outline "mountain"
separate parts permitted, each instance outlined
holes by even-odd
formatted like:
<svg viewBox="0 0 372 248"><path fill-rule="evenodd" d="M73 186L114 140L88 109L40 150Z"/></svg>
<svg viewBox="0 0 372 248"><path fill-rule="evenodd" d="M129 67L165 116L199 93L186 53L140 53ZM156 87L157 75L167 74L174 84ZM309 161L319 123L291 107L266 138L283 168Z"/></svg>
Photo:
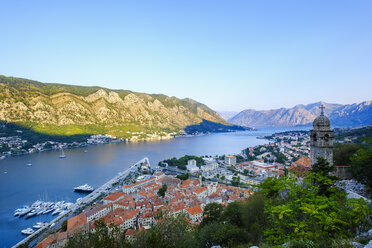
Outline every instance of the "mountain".
<svg viewBox="0 0 372 248"><path fill-rule="evenodd" d="M306 125L311 124L316 117L320 114L320 109L319 107L322 103L325 107L325 113L329 118L333 126L360 126L372 124L372 101L366 101L361 103L348 105L335 104L331 104L323 102L319 102L306 105L297 105L291 109L283 108L271 110L267 110L259 111L251 109L244 110L228 120L230 123L238 125L258 127L271 126L289 126Z"/></svg>
<svg viewBox="0 0 372 248"><path fill-rule="evenodd" d="M252 130L254 129L235 125L226 125L219 123L212 122L207 120L203 120L200 124L187 126L184 131L188 134L204 133L209 132L215 132L213 133L220 132L230 132L239 131Z"/></svg>
<svg viewBox="0 0 372 248"><path fill-rule="evenodd" d="M180 99L160 94L149 94L134 92L127 90L113 90L100 87L88 87L60 84L43 83L26 79L0 76L0 121L10 122L25 125L39 132L57 135L92 134L104 133L113 135L118 137L129 138L135 135L141 138L160 136L179 132L189 125L195 125L201 123L204 119L215 123L228 124L217 113L205 105L188 98Z"/></svg>
<svg viewBox="0 0 372 248"><path fill-rule="evenodd" d="M217 111L217 112L223 119L227 121L228 120L238 114L240 112L232 111Z"/></svg>

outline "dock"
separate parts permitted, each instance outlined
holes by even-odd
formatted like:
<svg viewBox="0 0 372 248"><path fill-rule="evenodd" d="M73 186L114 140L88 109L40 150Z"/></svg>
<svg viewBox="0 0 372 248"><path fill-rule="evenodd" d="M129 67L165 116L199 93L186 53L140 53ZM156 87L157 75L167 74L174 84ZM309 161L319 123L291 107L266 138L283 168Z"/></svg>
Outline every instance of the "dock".
<svg viewBox="0 0 372 248"><path fill-rule="evenodd" d="M125 170L119 173L113 178L104 184L99 187L76 203L66 212L62 215L58 216L43 227L39 229L16 244L11 248L16 248L29 243L37 238L41 235L46 231L50 229L51 225L55 224L55 225L63 219L68 217L69 215L73 213L81 207L94 201L103 194L108 193L110 189L112 189L113 185L128 176L130 172L136 171L137 167L141 165L142 163L146 163L150 165L149 159L146 157L136 163Z"/></svg>

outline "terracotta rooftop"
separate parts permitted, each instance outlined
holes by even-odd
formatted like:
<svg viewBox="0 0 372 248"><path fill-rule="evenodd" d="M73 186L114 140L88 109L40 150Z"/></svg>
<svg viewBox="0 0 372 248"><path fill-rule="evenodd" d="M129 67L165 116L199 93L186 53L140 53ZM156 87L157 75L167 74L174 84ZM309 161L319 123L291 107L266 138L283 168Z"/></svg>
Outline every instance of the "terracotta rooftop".
<svg viewBox="0 0 372 248"><path fill-rule="evenodd" d="M155 179L155 177L151 177L151 178L138 182L133 184L121 186L124 188L128 188L136 186L150 181Z"/></svg>
<svg viewBox="0 0 372 248"><path fill-rule="evenodd" d="M199 194L205 191L206 190L208 189L205 187L199 187L193 191L194 193Z"/></svg>
<svg viewBox="0 0 372 248"><path fill-rule="evenodd" d="M125 197L127 195L123 192L117 192L112 194L111 194L108 196L104 198L104 200L111 201L115 201L121 197Z"/></svg>
<svg viewBox="0 0 372 248"><path fill-rule="evenodd" d="M202 214L202 210L200 205L199 205L186 209L187 212L192 215L198 214Z"/></svg>
<svg viewBox="0 0 372 248"><path fill-rule="evenodd" d="M67 225L67 230L68 232L72 232L78 229L84 225L85 224L87 224L87 218L84 212L80 214L75 216L69 219L68 218Z"/></svg>
<svg viewBox="0 0 372 248"><path fill-rule="evenodd" d="M54 242L54 238L53 240L52 235L49 235L48 237L43 240L38 244L37 244L35 248L45 248L50 247L48 246Z"/></svg>
<svg viewBox="0 0 372 248"><path fill-rule="evenodd" d="M310 162L310 158L308 157L302 156L301 158L294 162L293 162L291 167L290 168L293 166L297 167L295 166L309 167L309 168L311 167Z"/></svg>

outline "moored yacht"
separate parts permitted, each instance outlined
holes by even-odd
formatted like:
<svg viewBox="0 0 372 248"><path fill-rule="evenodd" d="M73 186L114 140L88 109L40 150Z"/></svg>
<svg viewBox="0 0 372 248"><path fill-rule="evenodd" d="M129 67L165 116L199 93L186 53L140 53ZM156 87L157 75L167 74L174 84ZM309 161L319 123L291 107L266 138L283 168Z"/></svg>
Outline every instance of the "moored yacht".
<svg viewBox="0 0 372 248"><path fill-rule="evenodd" d="M21 233L25 235L32 235L30 234L34 233L34 230L32 228L28 228L21 231Z"/></svg>
<svg viewBox="0 0 372 248"><path fill-rule="evenodd" d="M33 227L33 228L38 229L42 228L43 227L49 223L45 222L37 222Z"/></svg>
<svg viewBox="0 0 372 248"><path fill-rule="evenodd" d="M74 188L74 191L77 192L90 192L94 191L94 188L93 187L88 185L89 184L85 184Z"/></svg>

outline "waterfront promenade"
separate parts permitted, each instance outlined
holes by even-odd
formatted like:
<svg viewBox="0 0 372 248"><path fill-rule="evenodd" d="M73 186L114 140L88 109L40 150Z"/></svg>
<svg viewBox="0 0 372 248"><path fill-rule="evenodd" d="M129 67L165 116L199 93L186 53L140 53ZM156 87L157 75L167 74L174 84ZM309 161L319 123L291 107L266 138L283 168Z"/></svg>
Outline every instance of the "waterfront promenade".
<svg viewBox="0 0 372 248"><path fill-rule="evenodd" d="M150 165L149 158L145 157L130 167L123 171L118 173L116 176L83 198L79 199L76 203L72 205L70 209L63 214L58 216L50 222L45 226L39 229L16 244L11 248L16 248L29 243L41 237L41 235L51 228L59 225L63 221L69 217L72 217L74 212L78 210L79 208L83 207L87 204L89 204L98 199L101 195L110 193L110 190L112 190L114 184L123 180L128 176L130 172L137 171L137 166L139 166L143 163Z"/></svg>

